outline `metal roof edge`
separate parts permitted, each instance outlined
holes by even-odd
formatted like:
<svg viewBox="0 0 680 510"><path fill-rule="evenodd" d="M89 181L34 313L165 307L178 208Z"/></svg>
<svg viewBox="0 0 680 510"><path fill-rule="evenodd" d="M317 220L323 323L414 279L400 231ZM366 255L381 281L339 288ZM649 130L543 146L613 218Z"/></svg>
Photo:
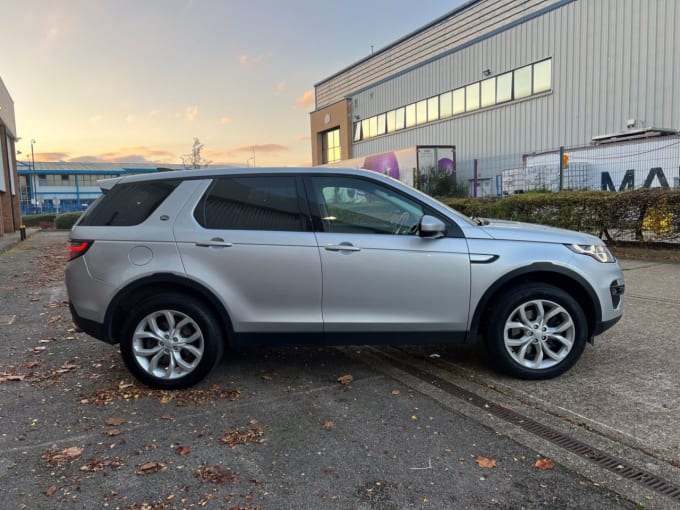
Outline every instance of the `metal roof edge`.
<svg viewBox="0 0 680 510"><path fill-rule="evenodd" d="M483 0L468 0L468 1L428 23L412 31L384 47L377 50L371 54L359 60L326 78L314 84L314 88L336 77L369 60L378 55L387 51L443 21L467 9L473 5Z"/></svg>
<svg viewBox="0 0 680 510"><path fill-rule="evenodd" d="M557 2L532 13L524 17L514 21L456 47L450 49L391 75L365 86L346 95L344 99L350 99L354 96L376 86L380 85L405 74L467 48L473 45L497 35L536 18L542 15L565 6L578 0L561 0Z"/></svg>

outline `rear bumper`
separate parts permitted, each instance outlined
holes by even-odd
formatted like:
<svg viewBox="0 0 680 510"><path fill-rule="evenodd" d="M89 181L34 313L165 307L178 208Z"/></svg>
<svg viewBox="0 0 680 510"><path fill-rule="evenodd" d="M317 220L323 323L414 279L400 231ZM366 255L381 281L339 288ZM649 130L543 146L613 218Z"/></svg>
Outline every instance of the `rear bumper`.
<svg viewBox="0 0 680 510"><path fill-rule="evenodd" d="M79 316L75 308L72 303L68 303L74 324L80 329L89 335L97 339L110 344L118 343L105 334L105 329L103 324Z"/></svg>

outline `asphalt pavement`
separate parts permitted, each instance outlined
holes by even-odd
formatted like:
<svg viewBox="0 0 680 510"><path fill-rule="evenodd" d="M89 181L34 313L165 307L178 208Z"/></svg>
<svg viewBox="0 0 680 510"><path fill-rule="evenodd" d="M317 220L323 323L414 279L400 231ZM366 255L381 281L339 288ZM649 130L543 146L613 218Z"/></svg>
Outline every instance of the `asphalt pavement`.
<svg viewBox="0 0 680 510"><path fill-rule="evenodd" d="M125 369L117 349L75 331L69 317L63 281L67 232L40 231L3 251L0 237L0 482L4 490L2 508L102 508L141 509L202 508L253 509L556 508L673 508L675 501L596 466L487 412L493 407L508 409L569 434L677 484L679 396L675 377L679 357L675 342L680 266L625 262L629 306L622 322L587 348L581 361L565 377L533 383L508 379L488 370L473 348L297 348L230 350L215 372L196 388L174 392L154 391L136 383ZM445 389L457 387L486 399L478 407ZM440 383L430 385L429 373Z"/></svg>

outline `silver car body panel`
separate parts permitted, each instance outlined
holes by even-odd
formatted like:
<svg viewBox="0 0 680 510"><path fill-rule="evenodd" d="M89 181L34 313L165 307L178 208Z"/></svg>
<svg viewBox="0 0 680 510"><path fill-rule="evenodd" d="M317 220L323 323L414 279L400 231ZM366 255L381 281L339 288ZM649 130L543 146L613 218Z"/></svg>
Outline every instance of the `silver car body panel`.
<svg viewBox="0 0 680 510"><path fill-rule="evenodd" d="M587 234L514 222L494 221L481 225L403 183L374 172L347 169L247 169L247 175L276 174L306 175L323 174L363 177L397 189L426 205L431 211L459 226L463 237L423 238L419 236L205 229L194 219L193 210L214 177L225 175L245 175L245 169L203 170L130 176L101 183L106 190L120 183L157 180L170 178L184 180L144 222L132 227L74 226L70 238L95 240L88 252L67 264L66 279L69 299L78 316L103 325L112 299L124 288L141 279L161 272L190 280L210 291L226 310L235 333L294 333L465 332L471 328L477 309L489 289L509 274L520 273L534 263L578 279L597 297L601 322L613 321L622 315L623 300L614 308L610 288L613 283L623 284L623 274L618 263L601 263L589 256L573 253L564 244L603 244L600 239Z"/></svg>
<svg viewBox="0 0 680 510"><path fill-rule="evenodd" d="M382 331L464 331L468 322L470 285L470 265L466 240L458 238L429 239L411 236L334 233L317 233L321 256L323 279L323 314L326 332ZM347 246L348 250L337 250L336 246Z"/></svg>

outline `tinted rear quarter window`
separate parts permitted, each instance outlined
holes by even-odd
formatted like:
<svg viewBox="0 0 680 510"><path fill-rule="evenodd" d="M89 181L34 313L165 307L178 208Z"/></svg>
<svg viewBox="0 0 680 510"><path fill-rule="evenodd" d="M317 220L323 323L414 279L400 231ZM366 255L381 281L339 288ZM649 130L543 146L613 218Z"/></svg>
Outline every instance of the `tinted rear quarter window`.
<svg viewBox="0 0 680 510"><path fill-rule="evenodd" d="M267 175L259 177L226 177L216 179L202 198L193 214L203 228L212 229L298 231L304 230L304 222L300 210L295 176L272 177Z"/></svg>
<svg viewBox="0 0 680 510"><path fill-rule="evenodd" d="M139 182L117 184L99 200L89 208L79 223L82 226L130 226L137 225L145 221L179 184L180 180L161 180L157 181Z"/></svg>

